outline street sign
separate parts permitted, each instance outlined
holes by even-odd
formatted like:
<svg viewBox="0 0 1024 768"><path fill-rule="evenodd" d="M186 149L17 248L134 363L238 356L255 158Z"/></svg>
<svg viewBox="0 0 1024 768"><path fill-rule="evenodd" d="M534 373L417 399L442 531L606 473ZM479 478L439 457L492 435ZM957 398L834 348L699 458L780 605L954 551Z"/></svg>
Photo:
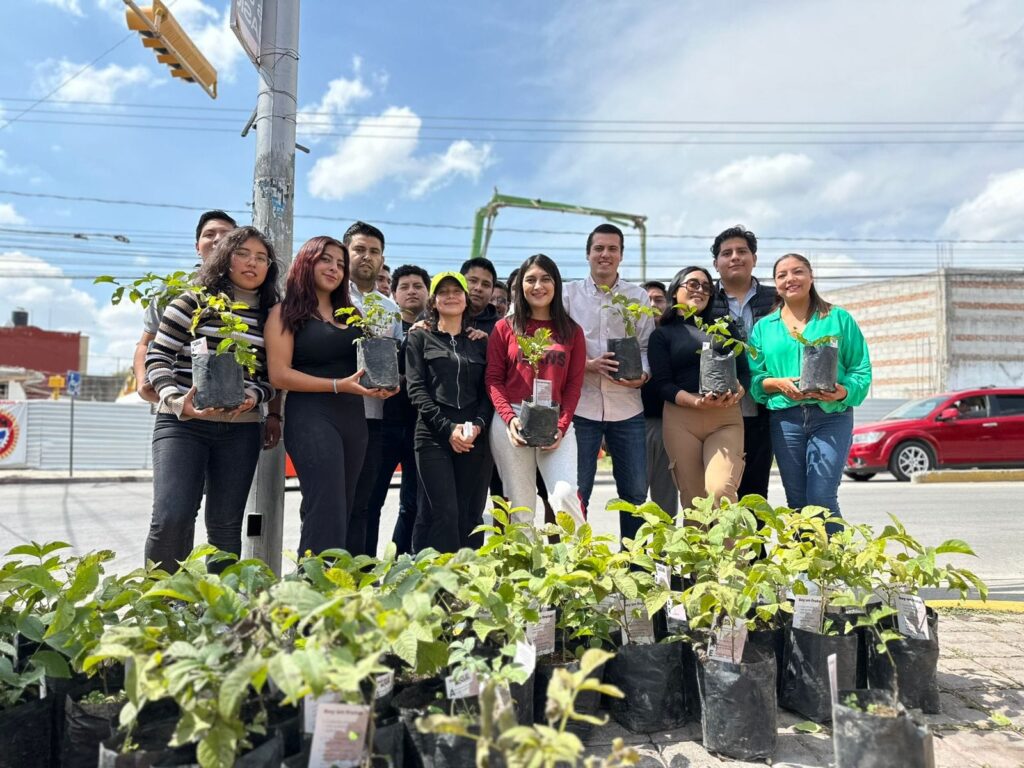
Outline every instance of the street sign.
<svg viewBox="0 0 1024 768"><path fill-rule="evenodd" d="M259 68L263 11L263 0L232 0L230 19L230 26L251 61Z"/></svg>
<svg viewBox="0 0 1024 768"><path fill-rule="evenodd" d="M81 394L81 384L82 380L80 371L68 370L66 378L66 385L67 393L71 396L76 397Z"/></svg>

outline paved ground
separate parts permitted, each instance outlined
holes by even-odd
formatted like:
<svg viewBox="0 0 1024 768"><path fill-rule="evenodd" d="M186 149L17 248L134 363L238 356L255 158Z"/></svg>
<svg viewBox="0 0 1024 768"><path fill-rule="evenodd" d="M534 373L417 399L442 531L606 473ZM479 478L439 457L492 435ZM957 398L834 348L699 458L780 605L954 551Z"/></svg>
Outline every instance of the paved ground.
<svg viewBox="0 0 1024 768"><path fill-rule="evenodd" d="M942 714L921 716L932 728L937 768L1021 768L1024 764L1024 614L942 611L940 617L941 652L938 675L942 699ZM670 733L633 734L614 723L597 730L587 742L588 754L607 755L607 747L615 737L621 737L641 754L640 768L703 768L709 766L744 766L765 765L722 759L708 754L702 747L700 723L690 723ZM794 768L823 768L834 765L831 734L827 727L817 734L800 733L792 728L803 719L782 709L778 710L779 742L773 765Z"/></svg>

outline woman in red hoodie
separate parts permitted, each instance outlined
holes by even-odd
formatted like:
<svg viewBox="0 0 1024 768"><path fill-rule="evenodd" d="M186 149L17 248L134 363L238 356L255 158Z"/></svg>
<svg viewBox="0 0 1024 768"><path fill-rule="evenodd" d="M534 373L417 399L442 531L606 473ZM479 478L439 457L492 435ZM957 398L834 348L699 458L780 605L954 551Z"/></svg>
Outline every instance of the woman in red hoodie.
<svg viewBox="0 0 1024 768"><path fill-rule="evenodd" d="M536 494L536 473L538 468L549 491L549 500L555 512L565 511L582 523L583 515L577 489L577 449L572 420L580 395L586 360L586 345L582 330L569 316L562 303L562 281L556 264L546 255L538 254L528 258L519 269L517 282L511 288L512 314L497 323L489 339L485 380L490 398L495 408L494 420L489 435L491 450L511 506L531 510L514 516L517 521L533 523ZM522 402L532 398L535 374L520 352L517 336L532 336L540 328L550 329L552 342L539 365L538 378L551 381L551 402L560 406L555 442L543 448L528 447L521 433L520 410Z"/></svg>

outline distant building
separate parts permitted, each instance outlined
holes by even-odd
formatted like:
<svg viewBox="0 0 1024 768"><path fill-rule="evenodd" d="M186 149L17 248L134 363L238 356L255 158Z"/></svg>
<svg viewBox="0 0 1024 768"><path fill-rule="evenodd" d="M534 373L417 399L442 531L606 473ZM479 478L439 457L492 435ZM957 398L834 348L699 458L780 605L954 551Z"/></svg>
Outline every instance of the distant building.
<svg viewBox="0 0 1024 768"><path fill-rule="evenodd" d="M937 392L988 385L1019 386L1024 382L1024 271L977 270L949 268L922 275L903 275L842 289L821 291L826 299L847 309L857 321L869 344L873 369L872 398L913 398Z"/></svg>
<svg viewBox="0 0 1024 768"><path fill-rule="evenodd" d="M10 326L0 327L0 366L19 367L48 374L63 374L70 370L86 372L88 356L88 338L79 332L61 332L44 330L28 324L28 313L19 309L12 312L12 322Z"/></svg>

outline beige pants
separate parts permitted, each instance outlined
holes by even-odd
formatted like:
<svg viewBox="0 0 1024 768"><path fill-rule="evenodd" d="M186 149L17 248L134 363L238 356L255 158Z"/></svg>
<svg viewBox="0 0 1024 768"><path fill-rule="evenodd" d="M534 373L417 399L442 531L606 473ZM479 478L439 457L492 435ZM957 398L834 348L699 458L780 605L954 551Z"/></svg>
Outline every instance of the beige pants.
<svg viewBox="0 0 1024 768"><path fill-rule="evenodd" d="M670 464L670 469L679 492L683 508L691 507L693 498L711 495L718 501L723 497L734 503L737 499L737 490L744 468L744 428L740 405L719 409L702 410L665 403L663 415L663 437Z"/></svg>

